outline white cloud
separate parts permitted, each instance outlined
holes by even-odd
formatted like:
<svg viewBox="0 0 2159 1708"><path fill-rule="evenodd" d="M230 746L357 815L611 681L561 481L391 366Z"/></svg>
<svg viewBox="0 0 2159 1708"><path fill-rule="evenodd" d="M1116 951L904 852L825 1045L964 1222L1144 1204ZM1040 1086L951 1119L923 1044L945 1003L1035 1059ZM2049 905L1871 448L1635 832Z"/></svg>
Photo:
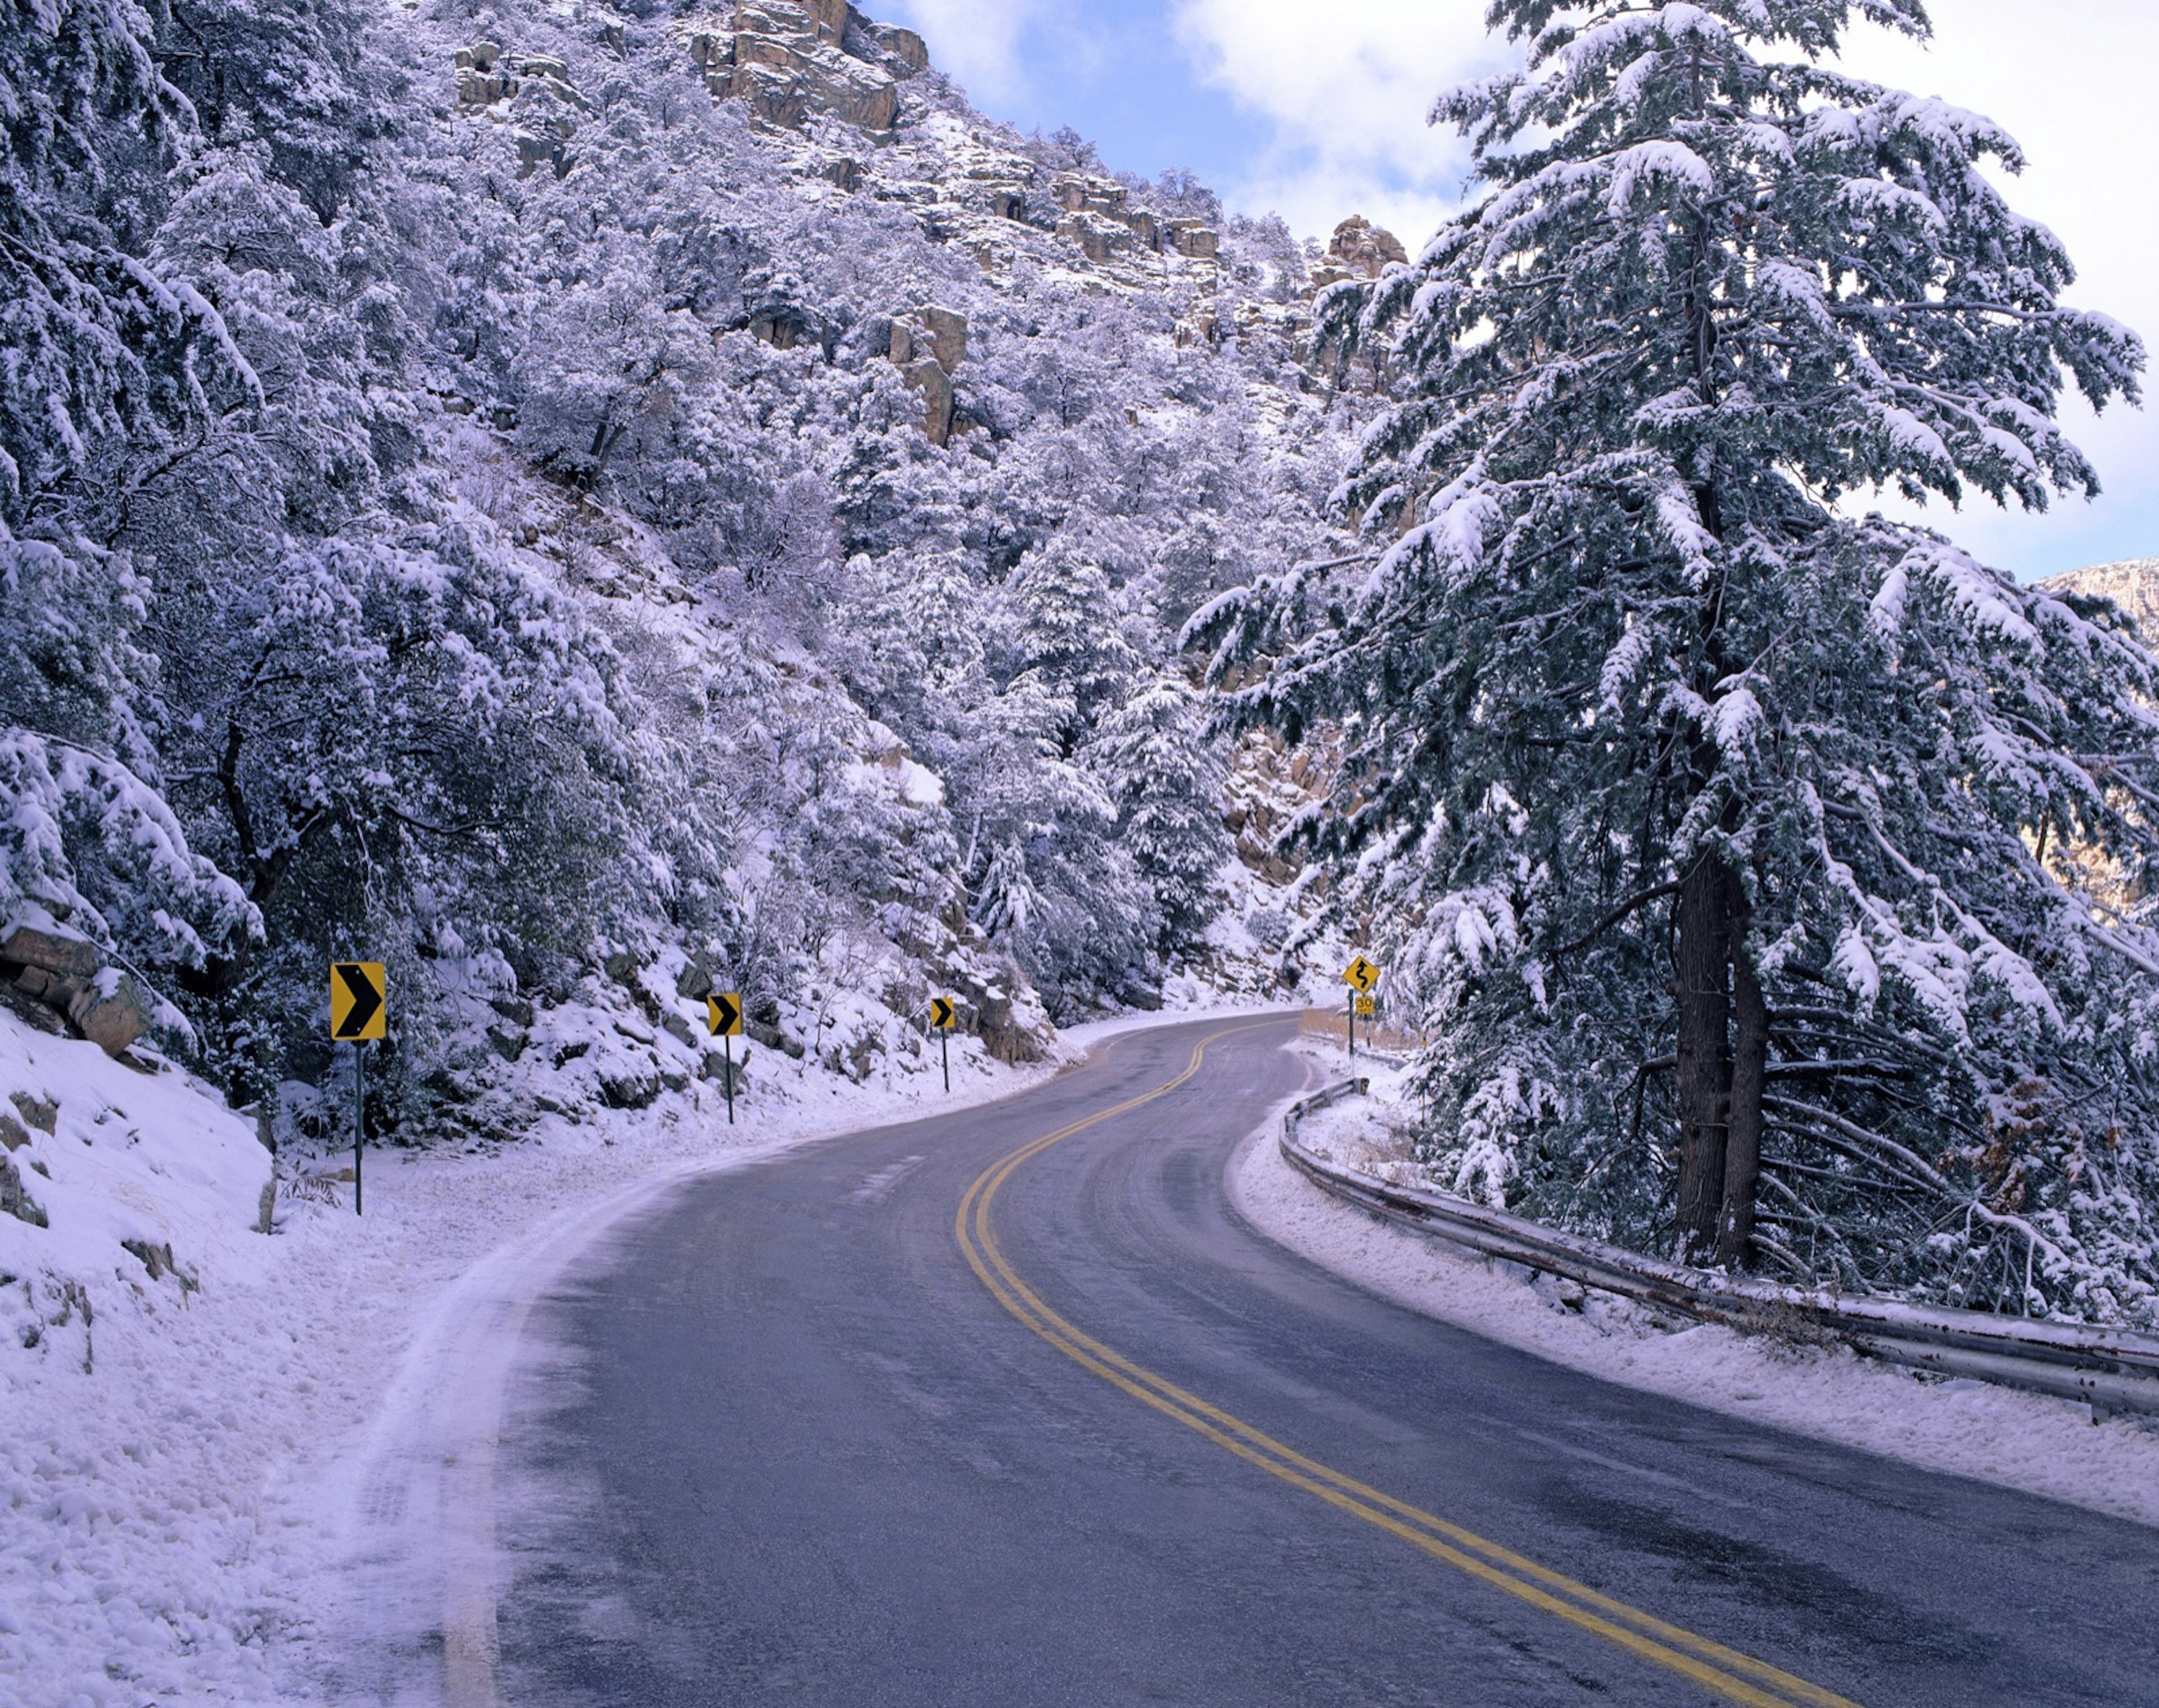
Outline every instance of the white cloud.
<svg viewBox="0 0 2159 1708"><path fill-rule="evenodd" d="M1325 235L1339 219L1358 211L1394 230L1414 249L1457 200L1467 156L1456 137L1428 127L1425 117L1441 88L1502 60L1504 49L1486 37L1477 0L1333 0L1321 13L1305 0L1179 0L1176 28L1206 80L1271 122L1276 141L1240 182L1219 186L1235 205L1278 210L1300 234Z"/></svg>
<svg viewBox="0 0 2159 1708"><path fill-rule="evenodd" d="M1178 28L1201 75L1270 123L1274 138L1239 181L1218 186L1236 206L1277 209L1299 233L1324 235L1344 215L1359 211L1395 230L1413 251L1458 201L1466 157L1458 138L1424 122L1442 89L1499 67L1514 49L1485 34L1481 0L1336 0L1319 9L1306 0L1178 0ZM2081 268L2070 301L2113 314L2159 344L2159 225L2150 175L2159 156L2159 108L2147 86L2159 60L2159 6L2145 0L1937 0L1934 42L1923 47L1868 27L1854 36L1846 62L1856 73L1989 114L2020 139L2031 164L2007 189L2012 205L2057 230ZM1995 561L2028 572L2092 557L2158 550L2159 410L2112 410L2098 420L2074 400L2063 408L2064 424L2098 463L2110 494L2095 505L2066 499L2045 518L2005 515L1980 499L1962 515L1929 518Z"/></svg>

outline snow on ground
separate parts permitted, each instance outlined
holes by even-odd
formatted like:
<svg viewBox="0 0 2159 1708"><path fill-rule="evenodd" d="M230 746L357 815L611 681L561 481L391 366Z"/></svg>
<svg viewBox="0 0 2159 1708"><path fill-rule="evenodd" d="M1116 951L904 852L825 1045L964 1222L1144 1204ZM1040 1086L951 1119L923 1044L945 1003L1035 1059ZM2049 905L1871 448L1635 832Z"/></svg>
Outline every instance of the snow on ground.
<svg viewBox="0 0 2159 1708"><path fill-rule="evenodd" d="M1944 1380L1862 1359L1850 1350L1744 1337L1722 1326L1689 1323L1594 1291L1571 1307L1556 1286L1378 1219L1328 1195L1281 1159L1278 1115L1241 1146L1228 1172L1230 1196L1241 1214L1265 1235L1395 1302L1605 1379L1743 1418L2152 1524L2159 1524L2159 1431L2131 1418L2094 1424L2087 1405L1965 1379ZM1411 1178L1385 1119L1399 1098L1401 1073L1361 1054L1354 1071L1372 1078L1374 1097L1349 1100L1305 1121L1299 1137L1319 1153L1386 1177ZM1351 1071L1339 1047L1305 1042L1320 1083L1335 1083Z"/></svg>
<svg viewBox="0 0 2159 1708"><path fill-rule="evenodd" d="M815 1069L752 1089L731 1129L715 1085L577 1123L546 1116L528 1140L489 1154L370 1151L364 1219L353 1216L349 1184L304 1177L279 1198L277 1234L255 1232L269 1164L248 1123L177 1074L148 1078L106 1059L92 1045L39 1037L0 1012L0 1114L56 1103L54 1128L10 1152L49 1228L0 1215L0 1272L11 1276L0 1378L0 1700L17 1708L297 1703L324 1700L330 1680L354 1676L342 1653L355 1572L395 1582L407 1550L414 1630L477 1630L488 1574L474 1572L479 1609L440 1599L485 1514L486 1476L500 1382L521 1309L603 1226L686 1174L742 1164L811 1139L1009 1095L1057 1071L1057 1061L1015 1071L988 1062L971 1039L955 1042L950 1098L933 1072L859 1085ZM121 1240L169 1247L181 1274L155 1278ZM56 1301L71 1281L92 1304L59 1322Z"/></svg>

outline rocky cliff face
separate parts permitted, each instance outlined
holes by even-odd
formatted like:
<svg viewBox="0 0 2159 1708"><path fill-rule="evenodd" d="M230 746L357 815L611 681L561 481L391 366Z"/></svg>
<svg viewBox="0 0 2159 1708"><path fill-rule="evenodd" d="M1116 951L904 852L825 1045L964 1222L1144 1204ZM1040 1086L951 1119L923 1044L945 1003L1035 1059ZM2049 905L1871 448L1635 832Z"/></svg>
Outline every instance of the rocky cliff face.
<svg viewBox="0 0 2159 1708"><path fill-rule="evenodd" d="M969 251L992 284L1024 272L1126 295L1166 294L1178 304L1179 344L1271 339L1298 364L1318 369L1307 306L1318 288L1347 277L1371 277L1407 257L1398 239L1358 215L1342 222L1324 256L1277 255L1264 267L1224 251L1224 233L1207 220L1154 202L1150 189L1077 164L1060 168L1015 132L984 119L934 67L919 34L870 19L841 0L737 0L723 8L691 13L665 27L682 60L717 101L737 104L810 194L857 196L905 207L932 239ZM456 96L461 111L516 125L520 173L568 173L593 106L563 59L482 39L455 54ZM966 426L964 329L918 344L898 323L945 310L898 309L888 353L924 402L924 433L940 448ZM779 349L793 349L810 329L782 313L752 313L746 329ZM629 26L603 23L599 44L621 59Z"/></svg>
<svg viewBox="0 0 2159 1708"><path fill-rule="evenodd" d="M689 35L689 55L716 96L743 101L761 122L785 129L801 129L814 115L826 115L872 134L891 131L899 111L898 83L928 69L927 49L914 33L865 20L842 0L738 0L722 29L713 21Z"/></svg>
<svg viewBox="0 0 2159 1708"><path fill-rule="evenodd" d="M2136 619L2147 644L2159 645L2159 557L2146 557L2092 567L2048 579L2040 584L2045 587L2106 597L2115 601Z"/></svg>

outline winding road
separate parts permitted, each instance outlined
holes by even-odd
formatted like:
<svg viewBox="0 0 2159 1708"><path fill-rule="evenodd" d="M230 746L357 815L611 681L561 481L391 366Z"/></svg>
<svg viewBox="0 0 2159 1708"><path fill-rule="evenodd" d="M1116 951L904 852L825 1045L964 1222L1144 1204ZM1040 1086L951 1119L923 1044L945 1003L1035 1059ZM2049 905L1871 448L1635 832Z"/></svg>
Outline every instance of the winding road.
<svg viewBox="0 0 2159 1708"><path fill-rule="evenodd" d="M679 1188L539 1302L500 1451L497 1529L508 1564L494 1693L518 1708L740 1704L1047 1708L1051 1705L2159 1705L2159 1545L2140 1527L1759 1427L1579 1374L1380 1301L1266 1240L1237 1219L1222 1186L1230 1154L1307 1077L1287 1019L1169 1024L1122 1037L1054 1082L1000 1104L836 1139Z"/></svg>

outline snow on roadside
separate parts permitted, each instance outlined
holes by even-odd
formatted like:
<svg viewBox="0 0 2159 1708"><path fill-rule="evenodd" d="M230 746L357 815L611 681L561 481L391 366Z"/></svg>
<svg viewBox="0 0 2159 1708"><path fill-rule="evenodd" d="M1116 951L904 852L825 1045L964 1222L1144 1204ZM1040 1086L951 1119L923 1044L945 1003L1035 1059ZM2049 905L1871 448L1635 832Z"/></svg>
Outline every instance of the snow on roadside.
<svg viewBox="0 0 2159 1708"><path fill-rule="evenodd" d="M13 1317L0 1363L0 1700L17 1708L287 1705L315 1699L342 1638L350 1533L385 1487L367 1468L444 1400L485 1408L471 1373L422 1355L476 1293L469 1276L527 1292L614 1212L671 1177L742 1162L816 1138L1010 1095L1054 1073L1064 1058L1015 1071L991 1064L971 1039L955 1048L950 1097L928 1070L858 1085L813 1067L752 1089L732 1130L714 1085L578 1122L545 1116L529 1139L489 1154L378 1151L369 1157L365 1217L351 1214L349 1188L327 1182L282 1206L277 1236L253 1232L268 1162L248 1123L183 1077L136 1075L82 1043L42 1038L0 1012L0 1095L30 1080L60 1107L55 1131L12 1152L19 1162L53 1152L47 1176L23 1172L50 1229L0 1216L0 1271L92 1276L94 1353L86 1369L75 1322L44 1325L33 1348ZM153 1280L121 1240L169 1245L189 1283Z"/></svg>
<svg viewBox="0 0 2159 1708"><path fill-rule="evenodd" d="M2087 1405L1965 1379L1942 1380L1861 1358L1847 1348L1773 1342L1710 1324L1688 1324L1597 1291L1571 1305L1549 1276L1533 1282L1498 1264L1369 1215L1328 1195L1281 1159L1278 1116L1240 1146L1226 1177L1233 1203L1254 1228L1302 1255L1393 1302L1599 1377L1742 1418L2159 1526L2159 1433L2131 1418L2094 1424ZM1375 1100L1351 1100L1305 1122L1299 1135L1313 1149L1360 1168L1405 1178L1381 1118L1400 1075L1362 1057L1357 1071L1374 1075ZM1326 1083L1347 1076L1341 1050L1307 1043Z"/></svg>

